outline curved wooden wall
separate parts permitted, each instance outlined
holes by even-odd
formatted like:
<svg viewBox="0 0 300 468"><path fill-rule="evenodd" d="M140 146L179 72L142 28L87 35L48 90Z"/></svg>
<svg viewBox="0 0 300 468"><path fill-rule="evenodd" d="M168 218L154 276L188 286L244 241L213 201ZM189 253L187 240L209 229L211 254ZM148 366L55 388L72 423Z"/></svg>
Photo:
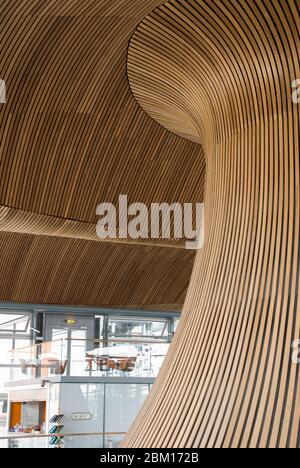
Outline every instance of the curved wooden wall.
<svg viewBox="0 0 300 468"><path fill-rule="evenodd" d="M103 201L117 203L120 194L128 195L129 202L195 202L203 200L205 168L205 159L197 144L184 140L164 129L140 108L130 90L126 70L127 47L133 32L144 17L164 1L160 0L63 0L11 0L0 2L0 79L6 80L7 104L0 106L0 301L43 302L83 305L132 305L165 307L174 304L182 307L195 255L182 251L182 244L174 240L169 242L135 241L135 248L123 244L103 242L96 238L96 206Z"/></svg>
<svg viewBox="0 0 300 468"><path fill-rule="evenodd" d="M132 89L138 101L147 113L168 129L204 145L207 162L206 205L206 236L204 249L198 253L181 322L163 369L147 402L124 442L124 447L300 447L300 367L292 362L292 344L300 335L300 311L299 288L300 257L299 192L300 180L299 157L299 106L292 103L291 82L299 77L299 3L295 0L270 1L266 0L170 0L147 16L138 28L131 42L128 59L128 72Z"/></svg>

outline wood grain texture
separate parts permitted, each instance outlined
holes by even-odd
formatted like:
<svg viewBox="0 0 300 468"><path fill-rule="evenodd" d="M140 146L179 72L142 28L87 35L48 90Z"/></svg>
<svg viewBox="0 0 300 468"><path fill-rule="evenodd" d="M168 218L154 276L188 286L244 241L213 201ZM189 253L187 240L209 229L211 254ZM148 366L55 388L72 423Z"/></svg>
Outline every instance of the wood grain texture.
<svg viewBox="0 0 300 468"><path fill-rule="evenodd" d="M299 2L292 0L271 1L267 0L170 0L147 16L133 36L128 54L128 70L131 87L138 101L147 113L168 129L203 145L207 159L206 206L206 235L204 249L198 253L181 322L162 371L149 398L124 442L123 447L300 447L300 367L292 362L292 344L300 335L299 272L300 268L299 183L299 106L292 103L291 82L299 76Z"/></svg>
<svg viewBox="0 0 300 468"><path fill-rule="evenodd" d="M178 249L147 246L126 245L118 246L114 244L72 239L1 232L0 237L1 260L0 265L1 291L1 300L5 302L40 303L70 305L120 307L142 309L148 305L157 306L161 310L172 310L184 301L192 270L194 252Z"/></svg>
<svg viewBox="0 0 300 468"><path fill-rule="evenodd" d="M131 93L126 72L127 48L133 32L144 17L163 2L159 0L66 0L58 2L51 0L2 0L0 4L0 78L6 81L7 105L0 105L0 230L2 243L0 262L3 272L0 278L0 301L56 302L65 304L122 305L138 304L165 307L161 300L169 304L183 302L195 256L182 251L182 241L134 241L137 250L115 243L103 244L96 237L96 207L101 201L117 204L119 195L128 195L129 203L142 202L148 205L153 202L203 202L205 174L205 159L197 144L182 139L163 128L142 110ZM102 291L103 285L107 288L106 277L108 266L110 271L111 291ZM86 269L89 273L89 288L80 287L80 282L87 274ZM183 273L182 283L175 281L179 271ZM175 249L167 253L160 245ZM52 267L45 264L49 254ZM159 249L150 249L155 244Z"/></svg>

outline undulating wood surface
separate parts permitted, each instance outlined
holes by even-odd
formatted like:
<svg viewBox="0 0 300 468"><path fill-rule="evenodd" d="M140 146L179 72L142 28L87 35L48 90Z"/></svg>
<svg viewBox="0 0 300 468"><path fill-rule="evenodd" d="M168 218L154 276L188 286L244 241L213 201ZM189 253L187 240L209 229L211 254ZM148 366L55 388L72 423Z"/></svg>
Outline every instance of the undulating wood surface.
<svg viewBox="0 0 300 468"><path fill-rule="evenodd" d="M7 104L0 104L0 301L18 301L89 305L152 305L162 309L173 304L183 304L195 256L182 250L182 241L134 241L136 249L116 243L103 243L96 239L96 206L102 202L118 202L119 195L127 195L129 203L142 202L149 206L151 202L203 202L205 171L205 159L197 144L180 138L163 128L141 109L130 90L126 70L127 48L133 32L144 17L163 2L159 0L63 0L1 0L0 5L0 78L6 82ZM153 249L153 244L166 247Z"/></svg>
<svg viewBox="0 0 300 468"><path fill-rule="evenodd" d="M0 264L1 296L2 301L72 305L76 304L81 305L134 308L139 309L149 305L160 310L172 310L183 304L192 271L194 252L186 250L148 246L124 245L118 248L113 244L73 239L38 236L24 234L0 233L0 242L1 260Z"/></svg>
<svg viewBox="0 0 300 468"><path fill-rule="evenodd" d="M171 0L156 9L144 19L134 35L129 49L128 70L131 87L136 98L145 111L165 127L203 145L207 159L206 204L206 235L204 249L198 253L180 325L161 373L147 402L123 443L123 447L300 447L300 366L292 361L292 344L300 335L299 271L300 267L299 185L300 181L299 156L299 105L292 103L292 81L299 77L299 2L292 0Z"/></svg>

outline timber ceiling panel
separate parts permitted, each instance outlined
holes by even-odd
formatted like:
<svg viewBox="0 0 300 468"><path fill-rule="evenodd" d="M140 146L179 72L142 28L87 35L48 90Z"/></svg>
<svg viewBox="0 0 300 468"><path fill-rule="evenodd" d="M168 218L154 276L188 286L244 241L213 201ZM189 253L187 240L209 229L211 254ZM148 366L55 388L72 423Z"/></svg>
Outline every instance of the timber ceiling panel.
<svg viewBox="0 0 300 468"><path fill-rule="evenodd" d="M150 246L123 245L118 248L113 244L81 240L10 233L0 233L0 242L1 258L0 267L1 289L1 300L5 301L70 305L71 304L91 306L141 308L157 304L160 309L175 308L183 304L192 271L194 252L185 250Z"/></svg>

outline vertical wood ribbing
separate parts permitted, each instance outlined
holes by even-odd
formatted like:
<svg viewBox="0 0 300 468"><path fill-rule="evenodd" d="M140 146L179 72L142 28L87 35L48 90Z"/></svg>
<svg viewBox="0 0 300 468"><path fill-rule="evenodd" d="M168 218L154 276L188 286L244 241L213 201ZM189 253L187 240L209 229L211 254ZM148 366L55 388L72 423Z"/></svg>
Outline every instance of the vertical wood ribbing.
<svg viewBox="0 0 300 468"><path fill-rule="evenodd" d="M232 0L213 1L191 0L171 0L151 13L141 24L132 39L128 59L128 72L133 93L143 108L160 123L178 134L203 143L207 160L206 203L206 236L204 248L197 256L182 319L174 342L153 391L122 446L127 447L299 447L300 401L300 379L299 366L292 362L292 344L300 335L299 280L300 259L299 190L300 177L299 160L299 106L292 102L291 82L299 76L299 6L296 1Z"/></svg>

